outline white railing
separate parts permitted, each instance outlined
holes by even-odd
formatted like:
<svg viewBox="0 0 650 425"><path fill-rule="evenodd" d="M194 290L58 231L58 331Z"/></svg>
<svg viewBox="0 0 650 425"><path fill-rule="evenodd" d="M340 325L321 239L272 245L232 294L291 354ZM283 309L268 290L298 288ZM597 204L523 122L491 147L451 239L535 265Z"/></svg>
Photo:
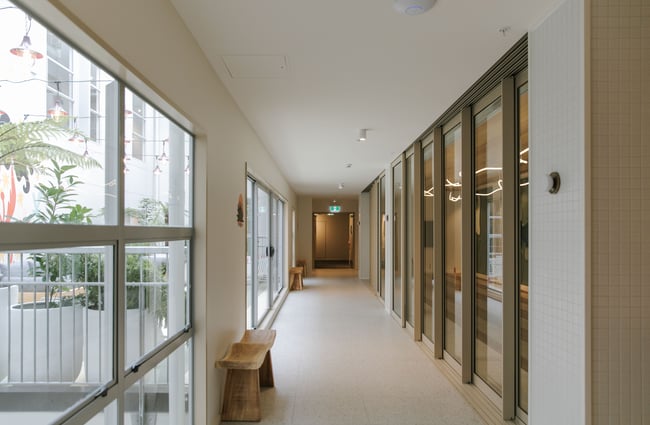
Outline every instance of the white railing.
<svg viewBox="0 0 650 425"><path fill-rule="evenodd" d="M0 265L0 384L29 383L62 383L98 384L112 377L113 357L113 318L112 289L104 284L112 281L112 247L85 247L23 252L4 253ZM138 359L142 354L158 345L167 338L167 290L166 273L169 262L168 247L130 246L126 249L127 261L126 316L126 364ZM166 371L162 370L154 381L167 382Z"/></svg>

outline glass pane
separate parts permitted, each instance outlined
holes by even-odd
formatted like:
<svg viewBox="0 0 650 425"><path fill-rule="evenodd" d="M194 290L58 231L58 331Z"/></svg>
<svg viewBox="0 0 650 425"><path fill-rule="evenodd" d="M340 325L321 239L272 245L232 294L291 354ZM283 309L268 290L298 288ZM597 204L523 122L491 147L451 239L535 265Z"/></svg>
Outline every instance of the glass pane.
<svg viewBox="0 0 650 425"><path fill-rule="evenodd" d="M408 323L414 326L414 290L415 282L413 255L414 250L413 241L414 233L413 224L415 219L414 204L414 156L409 156L406 161L406 167L405 216L406 231L404 236L405 240L405 265L406 271L405 294L405 318Z"/></svg>
<svg viewBox="0 0 650 425"><path fill-rule="evenodd" d="M401 209L402 173L402 165L401 163L393 167L393 289L393 310L400 318L402 314L402 299L401 256L401 227L402 213Z"/></svg>
<svg viewBox="0 0 650 425"><path fill-rule="evenodd" d="M190 207L191 157L192 136L164 116L156 109L130 91L125 90L125 139L124 146L125 156L124 160L125 186L125 224L137 226L171 226L186 227L191 225Z"/></svg>
<svg viewBox="0 0 650 425"><path fill-rule="evenodd" d="M91 62L47 30L35 20L32 20L30 33L32 48L45 56L40 59L21 57L8 53L18 40L8 36L0 43L7 54L0 65L0 97L3 101L0 117L0 222L100 224L116 224L116 212L115 181L117 166L111 155L117 147L116 131L117 124L116 82L105 72L97 67L98 79L94 82L96 102L95 115L99 128L92 137L90 102L91 95L89 73ZM0 15L0 26L4 34L25 34L23 15L18 9L8 9ZM65 68L46 57L65 60Z"/></svg>
<svg viewBox="0 0 650 425"><path fill-rule="evenodd" d="M247 222L246 228L247 238L247 270L246 277L247 281L246 285L246 301L247 311L246 315L247 319L247 329L251 329L254 324L254 320L253 316L254 308L253 302L254 298L253 293L253 284L254 256L253 252L254 248L253 242L254 220L253 222L254 210L253 197L254 191L253 187L254 183L251 179L247 179L247 196L246 200Z"/></svg>
<svg viewBox="0 0 650 425"><path fill-rule="evenodd" d="M385 192L386 188L385 181L385 177L380 177L379 192L380 230L380 246L379 253L380 257L379 266L379 285L378 292L383 300L385 296L385 268L386 248L385 244L386 226L386 213L385 204L386 196Z"/></svg>
<svg viewBox="0 0 650 425"><path fill-rule="evenodd" d="M519 256L518 260L519 282L519 345L518 349L519 355L519 372L518 376L519 398L519 406L523 411L528 412L528 273L529 261L528 238L528 208L529 174L528 170L529 156L528 131L528 83L519 89L518 113L518 136L520 157L519 164L519 244L518 248Z"/></svg>
<svg viewBox="0 0 650 425"><path fill-rule="evenodd" d="M257 196L256 238L257 240L257 279L256 283L257 289L257 308L256 325L259 323L270 307L270 289L269 285L270 275L270 231L269 227L270 221L270 197L268 192L258 187L256 192Z"/></svg>
<svg viewBox="0 0 650 425"><path fill-rule="evenodd" d="M424 277L423 279L424 293L423 303L424 305L423 334L433 343L434 316L434 306L433 302L434 292L434 214L433 181L433 143L423 149L423 173L424 177L423 182L424 186L423 199L424 222L423 229L424 234L423 243L424 247L423 252L423 271Z"/></svg>
<svg viewBox="0 0 650 425"><path fill-rule="evenodd" d="M278 291L279 284L278 277L278 239L278 230L277 226L278 222L278 206L279 202L278 199L273 196L271 200L272 211L271 220L271 242L270 249L271 277L272 275L271 284L271 294L274 299Z"/></svg>
<svg viewBox="0 0 650 425"><path fill-rule="evenodd" d="M168 241L126 245L126 316L125 321L126 347L125 362L127 367L165 341L171 336L181 331L189 322L189 288L188 284L189 268L189 241Z"/></svg>
<svg viewBox="0 0 650 425"><path fill-rule="evenodd" d="M276 274L276 295L280 292L283 287L283 272L284 258L283 260L284 248L283 236L284 234L284 202L277 200L277 208L276 227L275 234L276 232L275 252Z"/></svg>
<svg viewBox="0 0 650 425"><path fill-rule="evenodd" d="M502 390L503 280L502 264L503 260L503 156L501 99L497 99L474 117L475 201L475 226L474 230L475 270L474 285L475 373L500 395Z"/></svg>
<svg viewBox="0 0 650 425"><path fill-rule="evenodd" d="M43 423L52 421L62 412L113 378L113 325L112 278L113 246L87 246L16 252L0 252L0 392L13 402L1 404L0 423Z"/></svg>
<svg viewBox="0 0 650 425"><path fill-rule="evenodd" d="M456 361L461 362L462 334L462 296L461 292L462 286L461 264L462 232L462 204L461 191L462 187L461 154L461 127L457 126L444 135L444 147L445 155L444 159L445 191L445 249L444 253L445 271L445 313L444 348Z"/></svg>
<svg viewBox="0 0 650 425"><path fill-rule="evenodd" d="M85 425L116 425L119 423L118 418L117 401L113 401L112 403L108 405L105 409L97 414L90 420Z"/></svg>
<svg viewBox="0 0 650 425"><path fill-rule="evenodd" d="M191 342L189 341L177 349L168 357L149 371L146 375L127 390L124 396L124 425L165 424L183 425L191 423L190 405L191 369Z"/></svg>

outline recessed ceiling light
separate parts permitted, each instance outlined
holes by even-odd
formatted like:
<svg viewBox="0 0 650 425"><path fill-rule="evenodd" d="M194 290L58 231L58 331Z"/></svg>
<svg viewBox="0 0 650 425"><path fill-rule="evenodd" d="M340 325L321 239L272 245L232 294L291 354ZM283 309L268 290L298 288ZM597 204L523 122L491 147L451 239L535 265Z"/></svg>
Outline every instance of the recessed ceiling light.
<svg viewBox="0 0 650 425"><path fill-rule="evenodd" d="M432 8L436 2L436 0L394 0L394 8L399 12L409 16L418 15L423 13Z"/></svg>

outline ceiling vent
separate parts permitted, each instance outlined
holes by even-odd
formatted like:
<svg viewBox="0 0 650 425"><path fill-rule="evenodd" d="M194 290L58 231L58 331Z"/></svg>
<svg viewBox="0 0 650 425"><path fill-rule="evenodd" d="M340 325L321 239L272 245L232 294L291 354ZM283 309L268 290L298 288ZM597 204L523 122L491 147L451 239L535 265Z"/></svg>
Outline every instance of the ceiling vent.
<svg viewBox="0 0 650 425"><path fill-rule="evenodd" d="M403 14L410 15L416 15L421 14L432 8L436 2L436 0L394 0L394 8L399 12Z"/></svg>

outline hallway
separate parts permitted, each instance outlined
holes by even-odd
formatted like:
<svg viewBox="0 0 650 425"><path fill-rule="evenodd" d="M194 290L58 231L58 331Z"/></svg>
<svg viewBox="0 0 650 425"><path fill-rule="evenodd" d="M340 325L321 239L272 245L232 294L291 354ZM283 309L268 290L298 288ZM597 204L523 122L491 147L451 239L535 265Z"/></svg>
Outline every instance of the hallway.
<svg viewBox="0 0 650 425"><path fill-rule="evenodd" d="M376 297L364 282L357 280L355 270L334 270L322 269L305 279L305 290L290 293L273 326L278 332L272 352L276 388L262 390L262 424L329 425L439 425L479 425L483 423L474 411L425 354L384 310Z"/></svg>

